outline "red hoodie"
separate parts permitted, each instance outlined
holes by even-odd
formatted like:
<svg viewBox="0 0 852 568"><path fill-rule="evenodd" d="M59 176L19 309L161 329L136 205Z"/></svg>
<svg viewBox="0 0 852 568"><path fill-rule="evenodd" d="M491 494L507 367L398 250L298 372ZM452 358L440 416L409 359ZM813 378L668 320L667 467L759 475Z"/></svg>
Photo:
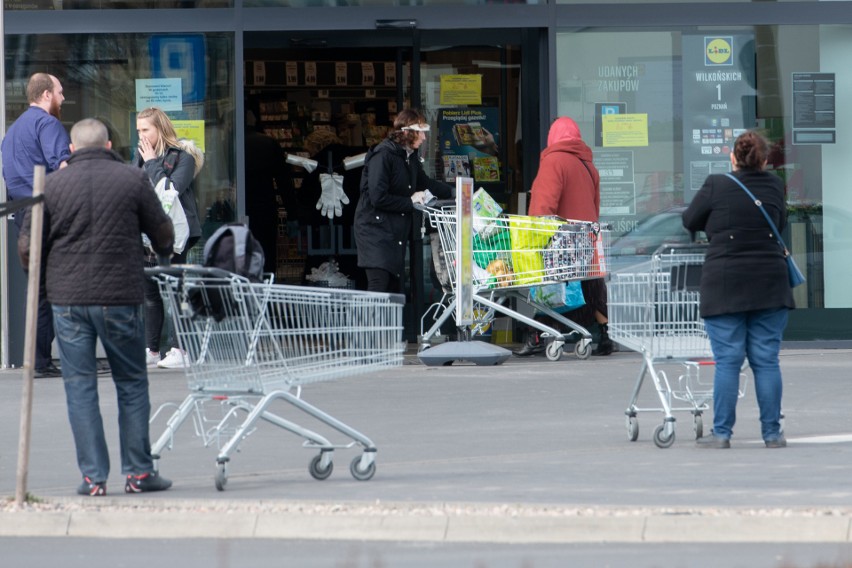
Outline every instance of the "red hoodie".
<svg viewBox="0 0 852 568"><path fill-rule="evenodd" d="M592 150L578 137L573 136L580 133L577 128L566 128L566 121L574 122L564 117L557 120L551 128L551 133L556 132L562 136L560 140L552 142L541 153L539 171L532 185L528 214L536 216L555 215L568 219L588 221L598 221L600 206L599 175L592 161Z"/></svg>

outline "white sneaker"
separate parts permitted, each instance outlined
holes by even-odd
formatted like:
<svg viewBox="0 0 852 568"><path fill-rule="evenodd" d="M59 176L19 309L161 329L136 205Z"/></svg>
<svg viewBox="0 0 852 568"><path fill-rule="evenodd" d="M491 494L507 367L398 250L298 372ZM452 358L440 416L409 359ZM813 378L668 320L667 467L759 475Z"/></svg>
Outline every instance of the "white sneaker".
<svg viewBox="0 0 852 568"><path fill-rule="evenodd" d="M150 348L146 348L146 366L151 367L156 366L160 360L160 356L159 352L151 352Z"/></svg>
<svg viewBox="0 0 852 568"><path fill-rule="evenodd" d="M187 366L185 352L177 348L171 348L164 358L157 363L157 367L171 369L186 368Z"/></svg>

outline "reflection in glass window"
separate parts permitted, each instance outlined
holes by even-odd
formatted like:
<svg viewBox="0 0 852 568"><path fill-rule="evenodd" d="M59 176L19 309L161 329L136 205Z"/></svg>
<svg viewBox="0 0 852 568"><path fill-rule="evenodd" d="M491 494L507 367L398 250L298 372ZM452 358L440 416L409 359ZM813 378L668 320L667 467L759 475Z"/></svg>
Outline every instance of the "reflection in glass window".
<svg viewBox="0 0 852 568"><path fill-rule="evenodd" d="M62 83L66 100L62 107L62 120L68 130L81 118L96 117L108 126L114 150L130 163L137 141L135 116L138 109L150 106L163 108L172 120L184 127L178 134L193 140L205 150L205 165L195 182L199 211L205 237L220 224L234 219L235 201L233 87L233 34L223 33L172 35L118 35L96 34L6 36L7 87L6 121L9 126L27 107L25 88L30 75L37 71L46 71L58 77Z"/></svg>
<svg viewBox="0 0 852 568"><path fill-rule="evenodd" d="M783 236L800 266L806 266L807 284L793 290L798 307L852 307L852 265L846 260L852 239L852 224L844 222L852 208L845 167L852 149L841 137L852 125L834 117L832 96L840 101L850 87L845 61L852 45L852 26L749 26L736 28L639 31L595 31L557 34L558 115L572 116L579 124L601 174L601 218L612 224L616 238L612 250L623 256L647 254L661 237L668 241L682 238L676 212L690 202L709 174L727 172L734 139L746 129L757 129L770 140L771 149L767 168L786 181L788 224Z"/></svg>
<svg viewBox="0 0 852 568"><path fill-rule="evenodd" d="M81 10L106 9L110 10L121 9L178 9L201 8L225 8L234 6L233 0L95 0L5 0L4 6L7 11L26 10Z"/></svg>

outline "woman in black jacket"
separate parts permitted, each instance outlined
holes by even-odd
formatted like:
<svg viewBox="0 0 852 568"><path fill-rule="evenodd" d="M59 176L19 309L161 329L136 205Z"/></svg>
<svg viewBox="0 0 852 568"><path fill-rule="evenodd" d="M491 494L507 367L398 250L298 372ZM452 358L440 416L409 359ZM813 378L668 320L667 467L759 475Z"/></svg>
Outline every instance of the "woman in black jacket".
<svg viewBox="0 0 852 568"><path fill-rule="evenodd" d="M728 448L734 425L741 367L746 356L753 371L763 439L768 448L785 447L786 441L780 429L782 379L779 362L780 345L790 309L795 307L788 279L784 253L760 209L735 181L722 174L709 175L683 215L683 224L689 231L705 231L710 241L703 268L700 286L700 309L716 360L714 384L714 426L712 436L701 438L699 444L706 447ZM787 222L783 181L765 170L769 144L758 134L749 130L737 138L731 157L735 177L752 192L781 231Z"/></svg>
<svg viewBox="0 0 852 568"><path fill-rule="evenodd" d="M178 193L189 226L189 237L182 251L173 255L171 263L185 265L189 251L202 235L194 189L194 180L204 165L204 155L191 140L179 140L170 119L162 110L153 107L142 110L137 116L137 131L139 138L136 161L136 165L142 167L154 186L164 177L169 177ZM148 366L158 366L164 368L182 368L186 366L183 353L177 346L177 342L173 339L168 343L170 348L162 360L160 354L161 333L164 321L164 307L157 283L147 278L145 299L146 347L146 362ZM146 266L156 266L156 258L146 258Z"/></svg>
<svg viewBox="0 0 852 568"><path fill-rule="evenodd" d="M428 178L423 170L418 150L425 140L429 128L424 115L415 110L405 109L398 114L394 122L394 131L367 153L361 179L360 198L356 209L354 226L359 267L365 269L368 291L404 292L404 262L408 241L412 228L412 215L415 203L423 203L425 189L440 199L452 197L451 186Z"/></svg>

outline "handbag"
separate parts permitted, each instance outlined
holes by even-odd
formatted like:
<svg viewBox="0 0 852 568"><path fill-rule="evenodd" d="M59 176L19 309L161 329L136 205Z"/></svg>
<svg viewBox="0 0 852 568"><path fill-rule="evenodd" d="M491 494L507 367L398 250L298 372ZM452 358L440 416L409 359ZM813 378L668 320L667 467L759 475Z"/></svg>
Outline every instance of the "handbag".
<svg viewBox="0 0 852 568"><path fill-rule="evenodd" d="M769 216L762 204L744 184L734 176L727 172L725 175L739 185L749 196L765 217L774 233L779 244L783 250L788 270L788 278L791 289L805 283L806 280L783 241L777 228L772 220Z"/></svg>

